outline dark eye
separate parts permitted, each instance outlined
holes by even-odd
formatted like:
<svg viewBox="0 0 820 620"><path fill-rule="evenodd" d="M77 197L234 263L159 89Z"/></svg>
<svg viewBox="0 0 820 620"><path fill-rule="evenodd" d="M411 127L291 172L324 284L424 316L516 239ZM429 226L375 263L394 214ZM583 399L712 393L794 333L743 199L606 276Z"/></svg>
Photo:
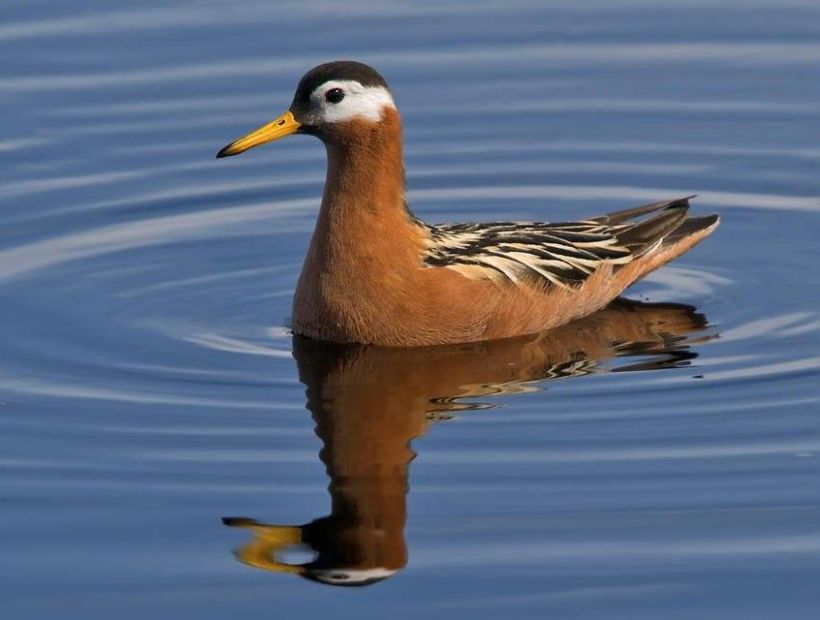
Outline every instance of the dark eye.
<svg viewBox="0 0 820 620"><path fill-rule="evenodd" d="M345 96L345 92L340 88L333 88L326 92L325 97L326 101L333 104L337 104L343 100Z"/></svg>

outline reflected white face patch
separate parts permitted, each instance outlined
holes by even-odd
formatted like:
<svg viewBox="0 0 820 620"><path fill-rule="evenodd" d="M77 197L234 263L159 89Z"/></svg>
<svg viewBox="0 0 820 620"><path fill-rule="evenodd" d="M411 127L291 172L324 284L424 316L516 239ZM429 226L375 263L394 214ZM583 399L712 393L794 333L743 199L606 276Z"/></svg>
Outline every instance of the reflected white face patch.
<svg viewBox="0 0 820 620"><path fill-rule="evenodd" d="M360 570L352 569L334 569L313 571L313 576L318 580L324 583L331 584L361 584L372 580L383 579L391 576L398 571L384 568L376 568Z"/></svg>
<svg viewBox="0 0 820 620"><path fill-rule="evenodd" d="M310 110L306 120L308 124L331 123L348 121L357 118L362 118L369 121L376 122L380 120L385 108L395 109L395 104L390 93L386 88L379 86L364 86L356 80L330 80L315 89L310 97L311 101ZM337 103L333 103L326 98L327 93L335 89L339 89L344 93L344 97Z"/></svg>

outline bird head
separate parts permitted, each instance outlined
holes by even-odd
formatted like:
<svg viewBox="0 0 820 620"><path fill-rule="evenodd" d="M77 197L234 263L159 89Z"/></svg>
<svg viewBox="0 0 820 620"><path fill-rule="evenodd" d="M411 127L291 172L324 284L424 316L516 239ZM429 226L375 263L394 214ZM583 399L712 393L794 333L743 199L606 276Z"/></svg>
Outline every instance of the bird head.
<svg viewBox="0 0 820 620"><path fill-rule="evenodd" d="M236 155L256 146L282 138L295 133L315 135L327 143L343 140L346 135L354 132L364 124L379 124L388 109L395 111L395 104L387 83L381 75L368 65L353 61L336 61L317 66L306 73L299 82L292 103L287 111L279 117L232 142L219 151L218 158Z"/></svg>

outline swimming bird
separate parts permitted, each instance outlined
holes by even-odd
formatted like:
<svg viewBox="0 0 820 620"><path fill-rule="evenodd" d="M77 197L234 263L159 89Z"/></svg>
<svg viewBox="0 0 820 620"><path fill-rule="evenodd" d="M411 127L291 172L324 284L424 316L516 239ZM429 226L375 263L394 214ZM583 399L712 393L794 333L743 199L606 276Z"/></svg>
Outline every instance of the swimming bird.
<svg viewBox="0 0 820 620"><path fill-rule="evenodd" d="M355 61L335 61L312 68L300 79L291 106L283 115L222 148L216 157L227 157L295 133L317 136L325 145L329 165L319 214L293 300L292 329L297 334L324 341L399 346L417 346L482 341L540 332L565 324L603 308L630 285L692 247L719 226L718 215L687 217L690 197L669 200L567 223L503 222L428 225L412 215L405 198L401 119L390 88L376 69Z"/></svg>

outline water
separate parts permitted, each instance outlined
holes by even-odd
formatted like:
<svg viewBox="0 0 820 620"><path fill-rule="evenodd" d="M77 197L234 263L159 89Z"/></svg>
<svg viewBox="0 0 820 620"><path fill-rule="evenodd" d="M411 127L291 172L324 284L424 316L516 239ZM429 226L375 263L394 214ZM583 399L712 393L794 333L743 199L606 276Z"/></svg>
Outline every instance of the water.
<svg viewBox="0 0 820 620"><path fill-rule="evenodd" d="M820 601L817 368L818 109L819 9L809 1L639 2L305 3L144 2L137 6L47 1L0 7L0 464L0 593L9 617L221 618L270 613L300 617L814 618ZM287 330L292 292L314 219L323 179L324 150L313 138L297 137L230 160L213 160L219 147L284 110L301 73L319 61L354 57L379 67L394 87L405 120L409 195L414 211L427 220L568 219L696 192L695 212L721 212L724 223L711 239L630 291L631 301L540 339L405 354L320 347L292 339ZM366 588L340 588L321 584L375 581Z"/></svg>

